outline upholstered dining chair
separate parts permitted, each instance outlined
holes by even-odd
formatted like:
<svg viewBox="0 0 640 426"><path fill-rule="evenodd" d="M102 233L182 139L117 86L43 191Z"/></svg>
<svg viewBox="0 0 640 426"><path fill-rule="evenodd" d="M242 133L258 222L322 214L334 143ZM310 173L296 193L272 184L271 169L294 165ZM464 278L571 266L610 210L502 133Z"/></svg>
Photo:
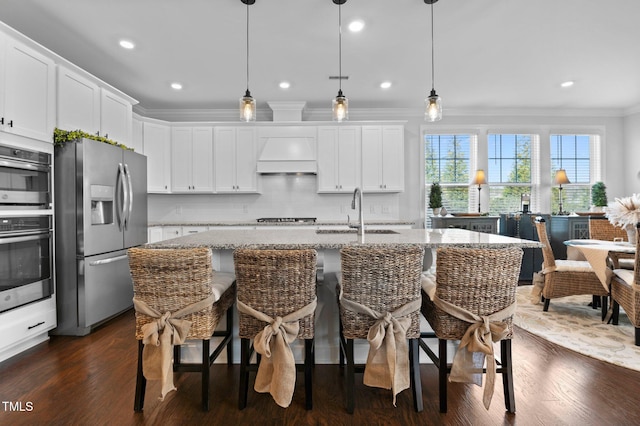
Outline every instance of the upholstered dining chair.
<svg viewBox="0 0 640 426"><path fill-rule="evenodd" d="M388 245L357 245L341 248L341 277L336 288L340 314L340 365L344 365L345 356L347 365L345 376L346 386L346 408L348 413L354 413L355 397L355 371L364 373L363 382L367 386L391 389L394 405L398 393L410 387L413 392L414 409L420 413L423 409L422 392L419 363L420 311L421 301L420 296L422 264L425 249L418 245L394 244ZM368 339L369 349L366 365L355 365L354 352L354 339Z"/></svg>
<svg viewBox="0 0 640 426"><path fill-rule="evenodd" d="M544 300L543 311L548 311L551 299L575 295L589 295L602 297L602 319L606 316L608 298L609 294L593 270L588 261L574 260L556 260L550 243L544 219L537 219L535 224L539 239L542 244L543 263L541 273L544 278L544 286L542 290L542 296ZM593 308L597 309L597 304L593 303Z"/></svg>
<svg viewBox="0 0 640 426"><path fill-rule="evenodd" d="M482 374L486 373L486 381L483 398L487 410L492 399L495 373L502 373L506 411L515 412L515 405L511 345L513 330L512 319L515 311L516 293L523 253L521 248L482 249L460 248L439 248L436 253L435 280L423 281L421 311L434 332L421 333L420 345L439 370L439 390L440 412L447 412L447 381L466 382L482 385ZM451 365L447 359L447 344L449 340L461 340ZM494 359L493 342L500 341L501 353L499 369ZM438 337L438 355L429 347L424 339ZM485 356L487 365L483 370Z"/></svg>
<svg viewBox="0 0 640 426"><path fill-rule="evenodd" d="M173 372L200 372L202 384L202 410L209 411L209 394L210 366L226 346L228 366L233 364L232 349L233 308L236 292L234 274L214 271L212 265L212 252L209 248L173 249L130 248L128 252L130 270L133 282L136 328L135 335L138 340L138 362L134 409L138 413L143 409L147 379L160 379L162 384L161 399L170 391L175 389L173 382ZM180 344L193 339L200 340L202 345L201 363L182 362ZM216 331L219 321L226 313L226 330ZM222 337L210 355L210 339Z"/></svg>
<svg viewBox="0 0 640 426"><path fill-rule="evenodd" d="M636 224L636 247L633 270L623 269L614 269L611 281L611 296L613 300L613 312L612 321L614 325L618 325L620 305L621 305L635 329L635 345L640 346L640 242L640 222Z"/></svg>
<svg viewBox="0 0 640 426"><path fill-rule="evenodd" d="M233 254L238 287L237 300L239 316L239 336L241 340L241 363L238 407L243 410L247 404L249 376L250 371L257 371L253 389L260 393L269 392L279 406L288 407L291 403L295 387L297 369L301 366L304 372L305 396L305 409L312 410L312 380L315 310L317 302L316 282L317 252L312 249L289 250L251 249L236 249ZM297 339L304 339L304 365L297 365L290 344ZM256 363L250 363L254 350L256 354Z"/></svg>

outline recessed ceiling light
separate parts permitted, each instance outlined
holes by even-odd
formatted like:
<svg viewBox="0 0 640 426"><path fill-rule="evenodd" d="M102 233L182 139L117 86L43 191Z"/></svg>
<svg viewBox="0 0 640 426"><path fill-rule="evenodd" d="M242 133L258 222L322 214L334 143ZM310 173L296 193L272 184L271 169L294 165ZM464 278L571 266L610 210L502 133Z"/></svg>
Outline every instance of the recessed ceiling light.
<svg viewBox="0 0 640 426"><path fill-rule="evenodd" d="M381 83L380 86L383 89L387 89L391 87L392 83L389 81L385 81Z"/></svg>
<svg viewBox="0 0 640 426"><path fill-rule="evenodd" d="M132 42L128 40L120 40L119 45L120 43L120 46L126 49L133 49L135 46L136 45Z"/></svg>
<svg viewBox="0 0 640 426"><path fill-rule="evenodd" d="M283 81L279 83L279 87L283 89L288 89L290 87L290 83L286 81Z"/></svg>
<svg viewBox="0 0 640 426"><path fill-rule="evenodd" d="M570 87L574 85L574 81L566 81L562 83L561 82L561 87L566 88Z"/></svg>
<svg viewBox="0 0 640 426"><path fill-rule="evenodd" d="M359 20L355 20L350 23L349 23L348 27L351 32L357 32L361 31L364 27L365 25L363 21Z"/></svg>
<svg viewBox="0 0 640 426"><path fill-rule="evenodd" d="M171 83L171 88L175 90L181 90L183 87L181 83L175 82L173 83Z"/></svg>

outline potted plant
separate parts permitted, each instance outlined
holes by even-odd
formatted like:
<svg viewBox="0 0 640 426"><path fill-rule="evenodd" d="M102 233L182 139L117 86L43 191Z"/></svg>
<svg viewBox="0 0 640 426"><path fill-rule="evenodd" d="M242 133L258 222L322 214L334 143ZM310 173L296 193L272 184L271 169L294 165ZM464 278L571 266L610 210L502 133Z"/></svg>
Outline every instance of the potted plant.
<svg viewBox="0 0 640 426"><path fill-rule="evenodd" d="M434 216L437 216L440 212L441 207L442 209L442 189L438 182L432 183L429 195L429 208L432 208Z"/></svg>
<svg viewBox="0 0 640 426"><path fill-rule="evenodd" d="M592 212L599 212L603 211L603 207L607 207L607 202L606 187L603 182L595 182L591 189Z"/></svg>

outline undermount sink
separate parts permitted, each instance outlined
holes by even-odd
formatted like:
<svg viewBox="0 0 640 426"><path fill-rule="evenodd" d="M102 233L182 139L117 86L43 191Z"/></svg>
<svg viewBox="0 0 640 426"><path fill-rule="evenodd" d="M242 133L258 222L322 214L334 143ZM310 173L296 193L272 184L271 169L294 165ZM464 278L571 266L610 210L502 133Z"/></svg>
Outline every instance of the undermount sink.
<svg viewBox="0 0 640 426"><path fill-rule="evenodd" d="M359 231L356 229L319 229L315 231L318 234L355 234ZM390 229L365 229L365 234L399 234L395 231Z"/></svg>

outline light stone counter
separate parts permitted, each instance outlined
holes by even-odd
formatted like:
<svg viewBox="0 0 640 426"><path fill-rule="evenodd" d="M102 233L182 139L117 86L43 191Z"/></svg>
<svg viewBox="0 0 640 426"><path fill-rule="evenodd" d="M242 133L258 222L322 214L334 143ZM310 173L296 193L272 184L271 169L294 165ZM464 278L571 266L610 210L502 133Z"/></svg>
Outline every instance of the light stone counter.
<svg viewBox="0 0 640 426"><path fill-rule="evenodd" d="M233 250L239 248L286 249L315 248L318 252L318 302L316 313L315 350L317 363L337 363L339 354L338 336L339 332L335 287L323 281L323 273L340 271L340 248L351 245L363 244L368 245L387 244L417 244L425 247L424 269L432 265L432 253L439 247L499 248L513 246L524 248L538 248L542 245L538 242L491 234L481 233L460 229L397 229L390 233L381 233L374 231L365 234L364 244L356 233L319 233L314 229L217 229L145 245L150 248L187 248L205 246L213 250L214 269L229 272L234 272ZM356 362L360 363L365 362L369 344L364 340L355 342ZM302 361L303 345L296 342L291 346L298 362ZM234 333L234 352L236 356L235 362L239 362L239 344L236 321ZM199 350L196 345L186 352L196 360L199 355ZM430 362L426 356L421 352L421 362ZM429 330L428 324L423 320L422 329ZM219 362L226 362L222 356Z"/></svg>

